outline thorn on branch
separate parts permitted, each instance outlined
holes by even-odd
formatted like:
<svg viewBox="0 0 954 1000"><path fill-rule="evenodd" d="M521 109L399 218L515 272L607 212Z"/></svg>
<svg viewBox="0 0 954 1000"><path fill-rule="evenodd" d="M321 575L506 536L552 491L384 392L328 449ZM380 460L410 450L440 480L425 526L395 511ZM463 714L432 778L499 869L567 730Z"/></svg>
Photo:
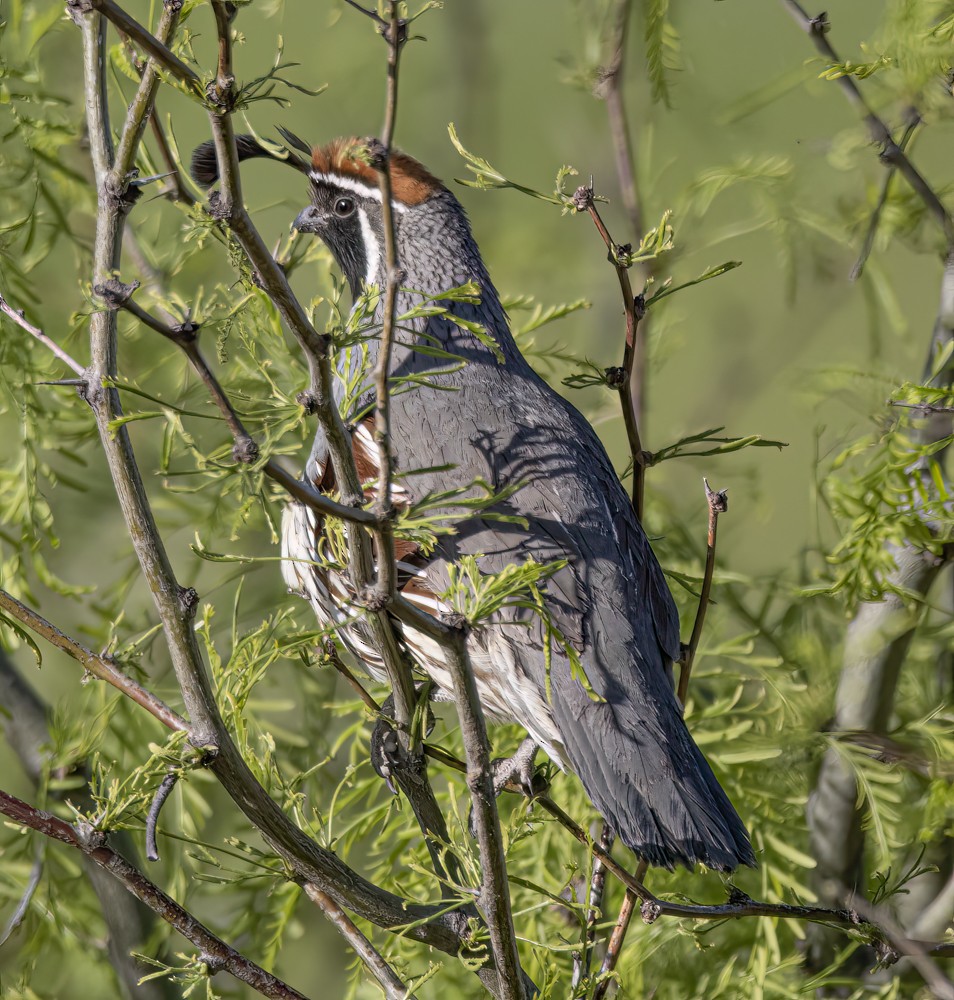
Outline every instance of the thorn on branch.
<svg viewBox="0 0 954 1000"><path fill-rule="evenodd" d="M178 772L172 771L165 776L157 789L147 815L146 826L146 857L148 861L155 862L160 859L156 837L157 824L162 807L174 788L179 778Z"/></svg>

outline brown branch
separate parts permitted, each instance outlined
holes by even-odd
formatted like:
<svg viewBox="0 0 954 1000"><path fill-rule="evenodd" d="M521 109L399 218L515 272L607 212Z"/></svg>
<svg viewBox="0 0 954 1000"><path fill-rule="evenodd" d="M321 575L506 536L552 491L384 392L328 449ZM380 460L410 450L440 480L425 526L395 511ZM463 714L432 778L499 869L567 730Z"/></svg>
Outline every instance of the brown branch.
<svg viewBox="0 0 954 1000"><path fill-rule="evenodd" d="M886 166L896 168L905 178L921 199L942 230L948 250L954 249L954 223L946 208L932 188L914 166L902 148L894 140L888 127L872 108L853 77L847 73L838 77L836 81L848 100L860 115L867 127L872 140L880 146L880 159ZM811 18L797 0L782 0L783 5L810 37L819 53L832 64L839 66L842 62L826 37L830 26L826 13Z"/></svg>
<svg viewBox="0 0 954 1000"><path fill-rule="evenodd" d="M211 973L224 970L265 996L282 1000L308 1000L305 996L245 957L210 931L200 922L106 844L105 834L94 830L75 827L47 812L43 812L0 789L0 812L16 823L79 850L109 874L120 881L129 891L200 950L202 959L208 966Z"/></svg>
<svg viewBox="0 0 954 1000"><path fill-rule="evenodd" d="M630 234L635 246L642 239L644 232L643 215L624 95L624 76L625 54L629 22L633 5L630 0L617 0L613 29L611 36L611 56L609 64L603 69L597 92L606 102L617 177L630 225ZM628 387L635 423L642 428L646 421L648 389L648 331L645 318L634 332L633 354ZM656 270L650 261L639 268L639 283L643 287Z"/></svg>
<svg viewBox="0 0 954 1000"><path fill-rule="evenodd" d="M466 761L466 781L470 791L482 871L479 906L487 922L501 1000L522 1000L526 996L525 979L520 963L514 929L506 861L491 769L488 736L473 673L466 649L466 634L459 630L452 640L444 644L447 670L453 682L454 699L460 723Z"/></svg>
<svg viewBox="0 0 954 1000"><path fill-rule="evenodd" d="M17 325L27 332L46 347L58 358L74 371L79 376L85 376L85 369L39 328L35 326L25 319L24 311L15 309L0 294L0 311L7 316Z"/></svg>
<svg viewBox="0 0 954 1000"><path fill-rule="evenodd" d="M193 622L197 594L178 585L159 535L125 426L115 426L122 413L116 389L116 329L115 310L96 312L90 319L91 357L89 402L95 414L102 444L133 546L160 615L179 686L190 717L191 742L209 750L210 767L238 807L288 866L295 881L315 883L337 901L378 926L395 929L407 926L406 935L454 955L464 949L469 936L468 916L441 907L415 904L368 882L293 824L257 781L229 735L217 707L208 674L198 648ZM82 10L71 9L83 32L85 93L91 149L99 196L93 282L102 286L118 269L124 215L130 206L115 195L123 186L112 172L113 161L103 77L105 36L103 21L90 7ZM254 266L271 282L273 299L295 333L304 336L309 346L323 346L274 261L241 208L230 216ZM237 159L230 131L216 128L218 153L233 157L237 181ZM213 121L227 121L229 116L213 114Z"/></svg>
<svg viewBox="0 0 954 1000"><path fill-rule="evenodd" d="M600 969L599 980L594 990L592 1000L603 1000L613 978L612 976L622 952L623 944L639 901L638 896L627 888L615 925L608 941L605 955ZM646 873L642 861L636 873L637 878L641 877L640 872Z"/></svg>
<svg viewBox="0 0 954 1000"><path fill-rule="evenodd" d="M73 17L84 17L93 11L97 11L115 25L117 29L130 38L164 69L187 86L197 95L202 95L202 82L200 77L162 42L112 0L67 0L68 9ZM168 12L172 4L166 4L164 14Z"/></svg>
<svg viewBox="0 0 954 1000"><path fill-rule="evenodd" d="M67 635L4 590L0 589L0 609L15 618L21 623L79 662L88 673L110 684L145 709L168 728L174 731L188 731L189 727L186 720L146 689L119 669L111 658L95 653Z"/></svg>
<svg viewBox="0 0 954 1000"><path fill-rule="evenodd" d="M317 887L307 883L303 887L307 895L323 912L359 957L383 989L386 1000L416 1000L416 997L388 963L350 918L332 898Z"/></svg>
<svg viewBox="0 0 954 1000"><path fill-rule="evenodd" d="M706 560L700 596L691 636L682 660L677 695L680 702L684 707L688 692L688 685L698 646L702 633L709 604L715 561L717 530L719 514L726 512L728 507L727 491L713 491L704 477L704 485L708 508L708 522Z"/></svg>
<svg viewBox="0 0 954 1000"><path fill-rule="evenodd" d="M637 327L645 312L645 305L642 295L634 297L628 266L622 259L624 248L614 242L596 207L592 186L581 186L574 194L573 201L577 212L588 212L608 251L608 260L613 266L617 276L623 301L625 320L625 340L623 366L613 383L619 392L625 427L631 455L633 477L632 502L638 518L642 521L646 455L642 447L636 408L630 388L634 369Z"/></svg>

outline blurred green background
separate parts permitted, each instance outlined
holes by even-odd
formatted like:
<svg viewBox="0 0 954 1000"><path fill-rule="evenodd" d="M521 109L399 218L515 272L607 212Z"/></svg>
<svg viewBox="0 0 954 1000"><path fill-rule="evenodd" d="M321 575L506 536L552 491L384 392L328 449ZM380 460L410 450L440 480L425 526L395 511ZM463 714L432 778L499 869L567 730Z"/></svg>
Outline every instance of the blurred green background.
<svg viewBox="0 0 954 1000"><path fill-rule="evenodd" d="M730 491L731 509L721 522L720 567L740 573L798 576L807 551L836 537L814 496L818 464L868 427L891 383L919 376L936 308L937 266L902 244L879 248L859 283L848 281L870 192L880 184L883 169L835 84L821 79L811 45L780 4L757 0L673 2L679 65L670 72L671 108L651 100L637 15L628 50L626 98L640 166L647 227L671 207L678 252L659 266L679 282L727 259L744 266L674 298L654 323L645 446L652 450L703 428L724 425L731 434L758 433L790 443L788 448L666 463L647 475L648 504L706 530L701 476ZM560 165L571 164L611 201L603 215L617 240L631 240L618 191L604 105L571 79L601 58L599 4L550 0L449 0L414 24L426 40L409 43L403 57L396 141L446 181L467 174L447 135L453 121L464 144L515 180L547 192ZM290 92L291 107L257 103L247 114L252 129L267 137L281 124L316 144L341 134L376 134L383 120L384 48L369 22L340 2L261 1L241 10L235 59L239 81L263 74L276 58L276 35L283 37L286 75L301 87L329 89L316 98ZM544 304L587 298L593 306L541 331L537 343L585 356L602 367L620 363L623 323L615 276L591 223L510 191L486 193L451 184L468 212L492 276L503 294L531 294ZM57 573L74 584L103 584L131 566L129 544L117 527L115 502L97 450L90 447L86 496L59 491L49 496L63 545L46 556ZM75 249L63 241L32 272L37 301L14 303L82 360L86 358L82 323L70 334L72 314L86 309ZM302 905L279 965L284 976L314 997L342 996L346 963L341 942L317 913ZM282 239L307 197L302 183L265 162L244 167L245 198L267 243ZM82 116L80 32L64 17L37 47L44 87L63 98L67 117ZM179 527L165 538L180 579L196 586L203 598L232 592L235 574L194 557L191 532ZM866 58L856 43L871 36L883 9L876 0L831 0L832 39L844 58ZM133 223L142 242L161 269L182 229L181 213L160 199L137 208ZM209 135L207 117L198 105L164 87L158 103L183 156ZM109 988L91 968L42 969L35 988L48 997L109 996ZM620 466L627 446L614 400L594 390L571 396L592 418ZM16 659L46 699L68 698L77 690L77 668L49 654L39 675L22 649ZM139 379L161 388L170 351L137 334L121 347ZM250 623L286 598L273 563L248 578L243 613ZM99 636L84 605L38 590L41 611L91 643ZM688 205L699 178L732 165L758 177L726 188L700 217ZM950 126L927 129L914 152L928 178L950 174ZM187 302L196 282L231 281L226 257L214 245L195 258L187 277L170 285ZM4 58L15 61L31 20L47 17L59 5L6 3L3 17L20 27L3 35ZM188 22L199 64L211 68L214 31L211 13L200 7ZM0 746L3 786L29 799L31 790L5 747ZM0 422L0 463L12 463L19 444L14 413ZM133 438L148 471L157 445L147 428L133 427ZM161 524L181 508L152 477ZM144 594L138 585L127 598L130 621L146 621ZM67 165L88 177L86 149L63 150ZM81 239L90 239L89 216L63 204ZM131 2L129 12L148 23L158 4ZM18 140L14 132L0 146L0 171ZM309 274L299 272L294 285L308 298ZM9 955L16 939L0 950L0 978ZM264 531L257 552L275 554ZM246 995L229 984L216 983L230 995ZM5 339L21 335L4 325Z"/></svg>

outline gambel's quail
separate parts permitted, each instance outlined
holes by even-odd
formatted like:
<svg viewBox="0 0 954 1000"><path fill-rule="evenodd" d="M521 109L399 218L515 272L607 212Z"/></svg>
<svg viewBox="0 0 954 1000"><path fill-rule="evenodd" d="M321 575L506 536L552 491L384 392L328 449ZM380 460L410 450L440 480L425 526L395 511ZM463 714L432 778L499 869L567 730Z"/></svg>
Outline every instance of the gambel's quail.
<svg viewBox="0 0 954 1000"><path fill-rule="evenodd" d="M506 496L491 509L507 520L477 514L456 524L427 554L406 541L397 547L399 585L406 598L431 614L449 610L440 596L449 589L448 566L469 554L486 574L531 558L540 563L567 561L546 583L546 603L553 625L577 652L587 684L581 682L564 650L554 646L548 667L543 622L524 609L506 608L470 632L467 645L483 709L493 718L517 721L556 763L575 770L596 807L627 846L653 866L700 863L725 871L755 860L744 825L687 730L672 684L672 663L681 655L677 611L654 553L600 440L580 413L536 374L518 350L460 203L448 189L415 159L392 150L390 167L401 278L397 316L470 281L479 288L479 302L453 301L442 314L420 316L397 324L389 375L403 388L391 394L391 447L396 470L395 505L482 481ZM384 229L377 171L369 165L368 142L342 139L314 149L285 132L290 147L281 160L308 176L311 202L294 221L299 231L318 235L331 251L357 298L367 285L385 285ZM313 511L292 502L284 518L284 574L291 588L306 595L323 623L338 624L340 637L372 674L382 676L381 659L371 643L346 573L314 564L321 528ZM407 625L396 625L411 656L441 689L452 690L439 645ZM355 462L372 495L378 465L372 414L351 426ZM304 475L321 490L335 490L326 438L319 429ZM214 152L206 143L193 155L193 175L207 185L217 179ZM276 155L246 135L237 140L240 159ZM472 323L485 328L502 356L473 332ZM460 360L442 370L433 347ZM372 371L379 338L367 337ZM374 400L370 375L364 400ZM382 295L373 321L381 323Z"/></svg>

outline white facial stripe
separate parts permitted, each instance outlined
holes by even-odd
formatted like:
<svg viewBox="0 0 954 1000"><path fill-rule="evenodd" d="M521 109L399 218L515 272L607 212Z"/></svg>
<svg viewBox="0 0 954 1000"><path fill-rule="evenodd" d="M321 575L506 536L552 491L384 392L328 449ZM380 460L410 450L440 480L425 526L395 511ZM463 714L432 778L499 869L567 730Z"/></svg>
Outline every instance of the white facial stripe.
<svg viewBox="0 0 954 1000"><path fill-rule="evenodd" d="M369 221L367 213L363 208L359 207L358 212L367 261L365 277L365 283L369 286L376 283L381 257L380 248L377 238Z"/></svg>
<svg viewBox="0 0 954 1000"><path fill-rule="evenodd" d="M372 198L380 202L382 197L379 188L365 183L356 179L336 174L327 174L316 171L310 171L308 176L313 181L339 187L351 191L359 196ZM406 206L392 198L392 206L396 211L402 212L406 211Z"/></svg>

